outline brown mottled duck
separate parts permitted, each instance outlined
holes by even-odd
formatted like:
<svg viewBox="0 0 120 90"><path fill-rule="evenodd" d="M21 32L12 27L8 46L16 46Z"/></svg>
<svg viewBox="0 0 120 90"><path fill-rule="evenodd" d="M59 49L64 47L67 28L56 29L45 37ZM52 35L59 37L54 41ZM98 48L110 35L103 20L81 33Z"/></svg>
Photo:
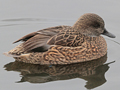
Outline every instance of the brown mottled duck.
<svg viewBox="0 0 120 90"><path fill-rule="evenodd" d="M17 59L15 60L27 63L38 64L42 64L40 65L47 64L68 64L82 62L88 61L92 60L97 59L103 56L107 53L107 45L105 40L101 35L100 37L101 34L106 35L112 38L115 38L115 36L107 31L105 28L105 24L103 19L99 16L95 14L91 13L87 13L87 14L82 15L76 22L73 26L60 26L52 27L40 30L36 32L31 33L21 38L14 42L15 43L21 41L23 41L24 42L13 49L6 53L4 54L9 55L10 55Z"/></svg>

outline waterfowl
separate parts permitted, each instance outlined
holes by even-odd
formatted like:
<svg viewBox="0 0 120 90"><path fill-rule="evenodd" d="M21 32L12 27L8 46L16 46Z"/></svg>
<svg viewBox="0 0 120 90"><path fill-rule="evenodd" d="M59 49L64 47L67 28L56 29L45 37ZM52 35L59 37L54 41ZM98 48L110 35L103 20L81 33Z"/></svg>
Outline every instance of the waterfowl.
<svg viewBox="0 0 120 90"><path fill-rule="evenodd" d="M21 38L14 42L15 43L20 42L18 41L23 41L23 43L19 45L5 54L10 55L12 55L18 61L24 62L26 63L39 64L43 65L44 64L69 64L73 63L89 61L92 60L97 59L103 56L107 53L107 45L105 40L101 35L101 34L106 35L112 38L115 38L115 36L107 31L105 28L105 24L103 19L99 16L96 14L91 13L87 13L83 15L75 22L76 23L72 26L60 26L52 27L40 30L36 32L31 33Z"/></svg>

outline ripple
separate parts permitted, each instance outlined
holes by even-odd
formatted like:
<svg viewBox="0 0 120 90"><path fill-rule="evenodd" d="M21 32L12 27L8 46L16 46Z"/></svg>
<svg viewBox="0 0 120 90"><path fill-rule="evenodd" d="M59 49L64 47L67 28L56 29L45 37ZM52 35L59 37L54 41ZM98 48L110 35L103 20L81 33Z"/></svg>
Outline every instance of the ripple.
<svg viewBox="0 0 120 90"><path fill-rule="evenodd" d="M32 18L20 18L16 19L5 19L1 21L8 21L6 22L13 21L11 22L18 21L46 21L46 19L42 19Z"/></svg>
<svg viewBox="0 0 120 90"><path fill-rule="evenodd" d="M74 20L64 19L50 18L15 18L11 19L5 19L1 20L1 23L4 25L0 25L0 27L13 26L20 25L24 25L37 24L51 24L52 22L52 24L56 23L54 24L58 23L59 25L70 24L76 21ZM64 24L61 24L62 23Z"/></svg>
<svg viewBox="0 0 120 90"><path fill-rule="evenodd" d="M120 45L120 43L114 40L113 40L106 38L106 39L111 41L119 45Z"/></svg>
<svg viewBox="0 0 120 90"><path fill-rule="evenodd" d="M51 18L18 18L14 19L5 19L0 21L9 22L24 21L65 21L66 23L66 21L70 22L71 21L72 22L76 20L63 19Z"/></svg>
<svg viewBox="0 0 120 90"><path fill-rule="evenodd" d="M8 26L12 26L21 25L26 25L24 24L8 24L4 25L0 25L0 27Z"/></svg>

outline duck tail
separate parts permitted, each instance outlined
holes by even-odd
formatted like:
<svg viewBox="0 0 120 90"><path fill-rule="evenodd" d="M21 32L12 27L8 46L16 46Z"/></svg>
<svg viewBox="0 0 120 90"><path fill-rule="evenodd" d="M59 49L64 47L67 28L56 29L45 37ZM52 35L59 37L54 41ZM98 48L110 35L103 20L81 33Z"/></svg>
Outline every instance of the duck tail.
<svg viewBox="0 0 120 90"><path fill-rule="evenodd" d="M3 53L3 54L7 56L12 57L17 61L28 63L35 64L41 64L43 61L43 57L42 59L43 52L35 52L29 53L31 52L26 52L23 47L23 43L17 46L11 50L7 52Z"/></svg>
<svg viewBox="0 0 120 90"><path fill-rule="evenodd" d="M16 57L14 57L16 61L18 61L26 63L37 64L41 64L42 59L43 61L42 57L42 53L36 53L38 52L34 53L30 53L22 54ZM38 54L39 57L37 57Z"/></svg>
<svg viewBox="0 0 120 90"><path fill-rule="evenodd" d="M7 52L3 53L5 55L11 57L18 57L22 54L28 53L26 52L25 51L23 47L23 43L21 44L17 46L11 50Z"/></svg>
<svg viewBox="0 0 120 90"><path fill-rule="evenodd" d="M20 57L20 55L14 54L7 52L2 53L6 56L11 57Z"/></svg>

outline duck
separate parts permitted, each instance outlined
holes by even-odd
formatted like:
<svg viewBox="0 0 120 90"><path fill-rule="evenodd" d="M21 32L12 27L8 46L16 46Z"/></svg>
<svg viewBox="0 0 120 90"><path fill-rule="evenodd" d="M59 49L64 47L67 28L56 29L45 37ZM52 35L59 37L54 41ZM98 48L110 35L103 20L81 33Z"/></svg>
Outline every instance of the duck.
<svg viewBox="0 0 120 90"><path fill-rule="evenodd" d="M106 30L104 21L99 15L92 13L85 13L77 20L73 26L68 26L64 25L46 28L35 32L33 32L22 37L14 42L12 43L16 43L21 41L23 42L11 50L6 53L4 53L5 55L14 57L16 61L20 61L21 62L34 64L47 65L55 65L60 64L62 65L76 63L84 62L94 60L102 57L107 54L107 44L103 36L100 34L105 35L111 38L115 38L115 35L114 35Z"/></svg>

